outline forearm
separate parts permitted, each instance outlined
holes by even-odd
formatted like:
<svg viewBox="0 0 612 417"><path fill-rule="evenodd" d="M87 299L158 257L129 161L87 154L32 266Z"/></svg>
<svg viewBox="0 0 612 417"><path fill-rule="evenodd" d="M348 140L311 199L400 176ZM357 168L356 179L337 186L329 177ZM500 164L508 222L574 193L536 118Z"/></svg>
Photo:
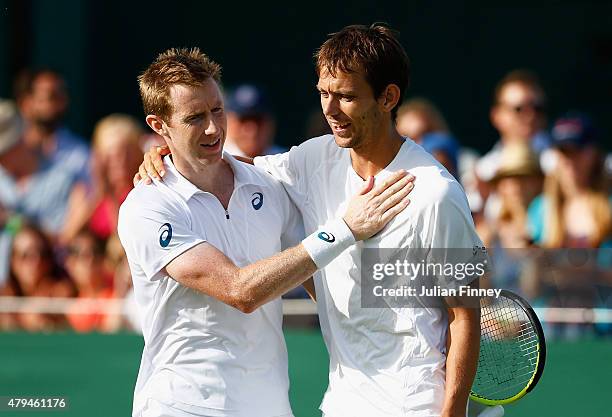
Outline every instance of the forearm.
<svg viewBox="0 0 612 417"><path fill-rule="evenodd" d="M253 311L262 305L278 297L301 284L316 272L317 266L301 244L271 257L238 269L236 273L236 278L232 280L236 298L241 305L240 310L247 312Z"/></svg>
<svg viewBox="0 0 612 417"><path fill-rule="evenodd" d="M476 308L457 308L458 311L450 312L452 318L449 325L449 345L446 363L445 396L442 417L461 417L465 415L469 394L476 372L479 354L480 332L480 311Z"/></svg>

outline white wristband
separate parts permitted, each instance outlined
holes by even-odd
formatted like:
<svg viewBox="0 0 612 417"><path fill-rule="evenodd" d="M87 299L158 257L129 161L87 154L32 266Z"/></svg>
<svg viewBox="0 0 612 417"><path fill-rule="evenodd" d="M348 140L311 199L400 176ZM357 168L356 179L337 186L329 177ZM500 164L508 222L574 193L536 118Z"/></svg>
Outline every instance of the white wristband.
<svg viewBox="0 0 612 417"><path fill-rule="evenodd" d="M353 245L356 241L354 235L346 224L343 219L337 219L331 221L304 239L302 244L318 268L319 269L323 268L346 249Z"/></svg>

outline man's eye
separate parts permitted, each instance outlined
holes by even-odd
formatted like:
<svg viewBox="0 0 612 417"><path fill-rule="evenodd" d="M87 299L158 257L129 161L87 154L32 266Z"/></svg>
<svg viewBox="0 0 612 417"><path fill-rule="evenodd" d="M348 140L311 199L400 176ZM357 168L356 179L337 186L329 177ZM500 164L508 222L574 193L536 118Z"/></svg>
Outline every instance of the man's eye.
<svg viewBox="0 0 612 417"><path fill-rule="evenodd" d="M221 107L216 107L211 110L214 113L219 113L223 111L223 108Z"/></svg>
<svg viewBox="0 0 612 417"><path fill-rule="evenodd" d="M354 97L353 96L349 96L343 95L345 96L341 96L341 99L346 102L350 102L354 100Z"/></svg>
<svg viewBox="0 0 612 417"><path fill-rule="evenodd" d="M327 92L321 91L320 92L321 97L327 98L330 95Z"/></svg>

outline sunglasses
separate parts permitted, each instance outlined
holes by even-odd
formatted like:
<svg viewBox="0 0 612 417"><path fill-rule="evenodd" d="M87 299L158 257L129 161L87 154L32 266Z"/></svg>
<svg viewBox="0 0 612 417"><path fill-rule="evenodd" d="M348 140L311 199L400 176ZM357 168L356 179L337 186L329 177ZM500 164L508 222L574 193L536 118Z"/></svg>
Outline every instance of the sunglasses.
<svg viewBox="0 0 612 417"><path fill-rule="evenodd" d="M509 109L518 115L523 114L528 111L532 111L538 114L543 114L547 108L543 104L539 103L525 103L516 105L512 105L505 103L499 103L500 105Z"/></svg>

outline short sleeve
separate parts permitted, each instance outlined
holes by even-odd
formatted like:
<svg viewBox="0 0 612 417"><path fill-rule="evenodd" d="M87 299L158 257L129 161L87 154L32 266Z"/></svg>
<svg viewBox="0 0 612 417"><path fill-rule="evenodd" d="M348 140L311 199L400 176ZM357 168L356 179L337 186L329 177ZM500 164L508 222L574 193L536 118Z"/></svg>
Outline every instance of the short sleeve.
<svg viewBox="0 0 612 417"><path fill-rule="evenodd" d="M480 266L473 271L489 271L490 262L487 250L476 232L472 217L464 194L459 186L453 183L448 185L447 189L430 207L420 230L422 247L429 250L428 262L443 265L453 265L453 269L463 268L467 265ZM463 285L468 283L482 274L476 274L466 275L462 273Z"/></svg>
<svg viewBox="0 0 612 417"><path fill-rule="evenodd" d="M130 262L139 265L149 279L153 279L168 263L186 251L207 240L205 236L196 236L192 230L189 212L179 204L166 204L162 201L156 201L153 205L149 200L146 206L133 204L135 201L127 201L121 207L119 215L118 228L119 236Z"/></svg>
<svg viewBox="0 0 612 417"><path fill-rule="evenodd" d="M282 250L295 246L303 240L305 236L305 232L302 215L296 206L288 197L284 190L281 190L282 194L284 214L285 214L283 230L281 237L281 246Z"/></svg>
<svg viewBox="0 0 612 417"><path fill-rule="evenodd" d="M308 199L306 164L306 152L305 148L302 144L301 146L294 146L287 152L275 155L259 156L254 159L254 164L266 171L279 181L284 187L292 201L298 206L306 204Z"/></svg>

